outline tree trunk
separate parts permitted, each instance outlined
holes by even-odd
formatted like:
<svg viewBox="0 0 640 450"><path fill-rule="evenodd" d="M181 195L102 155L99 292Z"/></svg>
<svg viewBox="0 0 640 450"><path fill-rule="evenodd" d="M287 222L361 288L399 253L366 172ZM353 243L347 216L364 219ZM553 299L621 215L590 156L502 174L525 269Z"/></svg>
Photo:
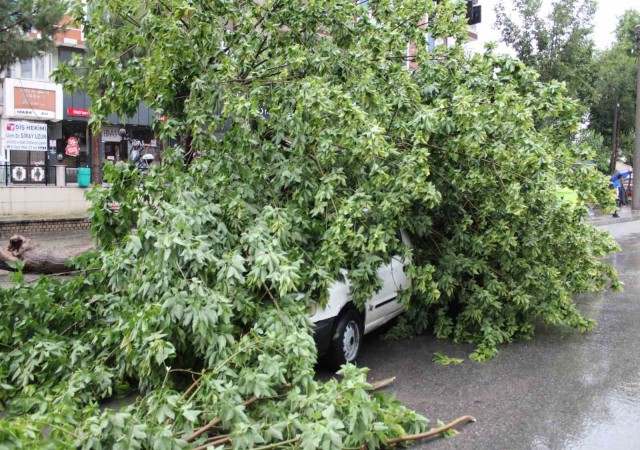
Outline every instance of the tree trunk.
<svg viewBox="0 0 640 450"><path fill-rule="evenodd" d="M20 235L14 235L9 240L8 246L4 249L0 249L0 269L4 270L15 271L15 266L20 261L24 262L23 273L30 273L49 274L66 272L70 270L66 263L71 258L87 252L93 249L93 245L87 245L73 249L62 251L58 251L55 249L44 249L37 243Z"/></svg>

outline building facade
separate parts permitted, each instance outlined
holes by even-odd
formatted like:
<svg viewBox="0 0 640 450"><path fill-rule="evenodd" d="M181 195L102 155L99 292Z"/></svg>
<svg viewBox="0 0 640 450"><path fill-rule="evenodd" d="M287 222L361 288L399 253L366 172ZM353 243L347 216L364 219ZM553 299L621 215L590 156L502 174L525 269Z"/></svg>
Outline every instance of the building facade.
<svg viewBox="0 0 640 450"><path fill-rule="evenodd" d="M65 31L55 36L56 47L49 52L27 61L21 61L10 67L4 75L0 92L0 187L26 184L61 185L60 176L64 172L64 185L77 183L78 168L91 168L91 182L101 184L104 164L110 162L129 161L132 154L152 153L158 160L162 150L154 138L152 127L154 120L160 120L142 103L133 117L109 116L100 133L93 134L88 124L90 113L91 101L84 91L71 94L62 91L62 86L51 81L51 73L59 63L70 61L74 55L83 55L86 49L82 31L66 19Z"/></svg>

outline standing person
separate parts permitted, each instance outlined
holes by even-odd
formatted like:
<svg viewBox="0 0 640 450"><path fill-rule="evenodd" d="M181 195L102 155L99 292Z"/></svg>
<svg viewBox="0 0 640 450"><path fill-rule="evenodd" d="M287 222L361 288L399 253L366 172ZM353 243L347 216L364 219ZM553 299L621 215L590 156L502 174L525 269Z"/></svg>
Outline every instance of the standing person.
<svg viewBox="0 0 640 450"><path fill-rule="evenodd" d="M617 192L620 205L626 205L628 204L628 200L626 190L624 186L624 179L621 173L617 176L618 188L618 192Z"/></svg>
<svg viewBox="0 0 640 450"><path fill-rule="evenodd" d="M619 208L620 206L619 201L619 182L617 185L615 181L614 183L609 183L609 188L616 189L616 207ZM614 218L618 218L619 216L617 210L617 208L612 215Z"/></svg>

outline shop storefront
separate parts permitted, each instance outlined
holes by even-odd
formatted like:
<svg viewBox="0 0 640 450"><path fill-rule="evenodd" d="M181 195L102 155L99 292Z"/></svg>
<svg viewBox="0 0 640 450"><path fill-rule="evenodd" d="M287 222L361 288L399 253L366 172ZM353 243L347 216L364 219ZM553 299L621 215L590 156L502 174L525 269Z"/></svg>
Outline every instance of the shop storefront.
<svg viewBox="0 0 640 450"><path fill-rule="evenodd" d="M153 135L152 126L155 119L153 114L145 104L141 103L134 115L130 117L119 117L115 115L108 116L100 132L94 135L88 125L88 121L90 117L91 100L85 92L80 91L73 93L63 92L63 118L60 128L56 130L56 158L67 167L67 174L71 173L73 168L84 167L90 167L92 182L99 183L103 182L104 163L130 162L132 156L141 151L154 153L157 162L160 151ZM59 62L68 62L75 56L81 56L85 53L83 48L59 47Z"/></svg>
<svg viewBox="0 0 640 450"><path fill-rule="evenodd" d="M65 183L76 183L78 168L83 167L91 167L91 155L90 151L91 141L89 129L86 121L81 121L69 120L65 114L65 119L61 122L59 127L56 131L56 156L57 164L65 166Z"/></svg>
<svg viewBox="0 0 640 450"><path fill-rule="evenodd" d="M126 162L131 162L132 157L145 153L152 152L158 161L159 148L156 144L151 127L147 125L118 124L117 116L109 117L112 123L103 125L99 134L93 136L87 122L89 115L89 110L85 108L66 107L65 119L62 123L57 148L58 160L67 167L67 179L73 179L73 168L84 167L91 167L92 183L99 183L103 182L104 165L109 163ZM82 101L87 105L90 101L85 97ZM65 99L73 100L65 95Z"/></svg>
<svg viewBox="0 0 640 450"><path fill-rule="evenodd" d="M62 91L60 86L49 82L7 78L3 84L4 111L0 123L0 183L5 186L11 184L46 184L55 182L56 146L55 129L62 116Z"/></svg>

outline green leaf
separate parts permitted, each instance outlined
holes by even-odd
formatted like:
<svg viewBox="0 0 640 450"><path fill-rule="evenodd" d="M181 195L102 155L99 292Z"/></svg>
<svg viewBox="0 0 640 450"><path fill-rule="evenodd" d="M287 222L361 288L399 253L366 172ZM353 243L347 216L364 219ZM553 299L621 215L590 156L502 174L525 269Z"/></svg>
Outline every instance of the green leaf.
<svg viewBox="0 0 640 450"><path fill-rule="evenodd" d="M442 365L455 365L463 363L463 359L456 358L452 358L440 353L434 353L435 357L431 361Z"/></svg>

